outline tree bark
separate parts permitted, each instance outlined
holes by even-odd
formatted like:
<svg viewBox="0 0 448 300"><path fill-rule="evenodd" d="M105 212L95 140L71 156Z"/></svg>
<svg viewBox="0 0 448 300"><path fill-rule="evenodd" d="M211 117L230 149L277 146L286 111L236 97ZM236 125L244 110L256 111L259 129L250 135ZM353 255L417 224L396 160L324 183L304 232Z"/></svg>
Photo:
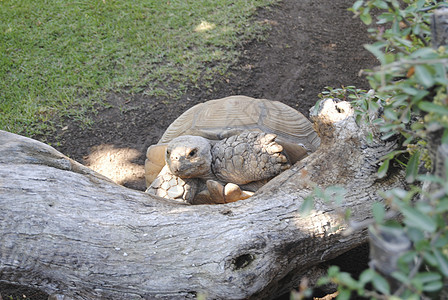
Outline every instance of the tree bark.
<svg viewBox="0 0 448 300"><path fill-rule="evenodd" d="M312 118L323 143L317 151L274 179L248 200L222 205L183 205L120 186L61 154L49 146L31 139L0 131L0 280L36 287L50 294L62 294L75 299L182 299L204 294L211 299L271 298L297 286L301 276L312 267L366 242L366 231L359 231L347 236L342 233L346 227L339 208L335 203L316 200L314 210L307 216L302 216L299 211L305 197L311 193L314 187L325 188L332 185L343 186L346 191L343 208L350 208L354 221L363 221L371 216L370 205L376 201L381 201L380 191L405 185L401 171L392 172L386 179L378 179L376 175L380 157L397 147L396 141L382 141L374 127L369 124L356 125L349 103L327 100ZM367 136L373 132L373 142L368 142Z"/></svg>

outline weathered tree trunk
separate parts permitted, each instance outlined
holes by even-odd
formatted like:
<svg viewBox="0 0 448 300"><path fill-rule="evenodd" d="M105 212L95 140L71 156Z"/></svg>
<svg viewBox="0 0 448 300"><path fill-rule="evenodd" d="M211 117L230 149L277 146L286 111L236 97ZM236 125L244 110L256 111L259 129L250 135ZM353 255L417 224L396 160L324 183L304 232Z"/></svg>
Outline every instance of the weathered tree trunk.
<svg viewBox="0 0 448 300"><path fill-rule="evenodd" d="M390 174L387 179L377 179L376 172L380 157L394 148L396 143L392 141L380 141L374 127L356 124L349 105L328 100L319 115L313 117L317 129L322 138L322 145L316 152L273 180L254 196L246 200L223 205L182 205L122 187L64 156L49 146L30 139L0 131L0 280L37 287L51 294L56 293L79 299L193 298L201 292L214 299L268 298L290 289L310 267L332 258L366 241L366 231L360 231L348 236L343 235L344 224L337 207L332 203L317 201L311 214L305 217L299 214L300 205L314 187L324 188L336 184L347 189L344 206L351 209L353 217L358 222L370 217L370 203L381 200L378 191L404 185L402 173ZM374 143L367 143L366 135L374 134Z"/></svg>

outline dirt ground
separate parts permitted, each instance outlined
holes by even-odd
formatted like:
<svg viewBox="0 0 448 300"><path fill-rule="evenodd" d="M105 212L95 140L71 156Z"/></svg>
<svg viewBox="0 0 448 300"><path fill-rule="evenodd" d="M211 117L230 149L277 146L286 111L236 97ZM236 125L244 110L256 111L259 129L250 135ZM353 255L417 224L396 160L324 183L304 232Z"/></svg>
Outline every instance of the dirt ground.
<svg viewBox="0 0 448 300"><path fill-rule="evenodd" d="M271 9L260 10L257 19L269 23L273 26L268 39L263 42L249 42L243 46L243 55L237 64L233 66L227 76L217 78L217 82L211 89L191 88L181 100L160 99L139 94L125 97L119 94L109 94L108 100L112 107L102 110L94 117L95 123L91 128L82 129L77 122L67 120L63 126L65 130L61 130L49 140L52 144L61 143L56 148L63 153L78 161L90 166L126 186L137 189L144 189L143 168L145 152L149 145L156 143L169 124L188 108L200 102L238 94L281 101L308 115L309 109L318 99L317 95L327 86L338 87L342 85L353 85L363 88L367 87L366 81L357 75L360 70L374 65L375 61L362 45L369 41L366 33L366 29L358 19L354 19L347 9L353 2L349 0L319 1L303 0L286 0Z"/></svg>
<svg viewBox="0 0 448 300"><path fill-rule="evenodd" d="M67 120L62 125L63 129L54 136L45 140L70 157L95 169L128 187L144 190L143 167L146 149L150 145L156 143L168 125L184 111L195 104L209 100L238 94L281 101L300 111L307 116L310 108L318 99L318 95L326 86L339 87L343 85L354 85L360 88L368 88L366 80L358 75L360 70L374 66L377 61L361 46L369 42L366 27L347 10L354 2L349 0L318 1L306 0L285 0L276 6L258 11L257 19L273 25L266 42L251 41L243 45L243 55L226 76L219 77L211 89L196 88L192 87L180 100L174 101L137 94L132 96L125 96L118 94L111 94L107 97L111 107L102 109L93 118L95 122L91 128L82 129L78 122ZM20 299L24 293L28 293L27 299L45 299L38 294L31 294L18 288L11 290L6 290L0 286L1 295L17 295ZM364 256L355 261L346 257L342 260L348 270L356 270L356 265L365 264L365 251L361 251Z"/></svg>

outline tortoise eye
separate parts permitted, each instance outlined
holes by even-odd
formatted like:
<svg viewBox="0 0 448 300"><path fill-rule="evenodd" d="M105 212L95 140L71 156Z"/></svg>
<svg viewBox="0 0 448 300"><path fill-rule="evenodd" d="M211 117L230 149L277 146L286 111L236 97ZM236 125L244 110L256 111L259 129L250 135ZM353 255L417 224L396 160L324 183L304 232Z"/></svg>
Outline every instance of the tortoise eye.
<svg viewBox="0 0 448 300"><path fill-rule="evenodd" d="M196 147L195 149L193 149L188 153L188 157L194 157L196 155L197 151Z"/></svg>

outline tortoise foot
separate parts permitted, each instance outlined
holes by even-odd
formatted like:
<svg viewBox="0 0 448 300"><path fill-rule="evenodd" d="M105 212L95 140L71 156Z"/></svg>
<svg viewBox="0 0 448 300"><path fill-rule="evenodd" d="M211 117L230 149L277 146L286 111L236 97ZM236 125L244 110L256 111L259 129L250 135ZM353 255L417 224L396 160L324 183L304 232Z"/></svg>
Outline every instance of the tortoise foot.
<svg viewBox="0 0 448 300"><path fill-rule="evenodd" d="M244 191L237 185L233 183L227 183L225 186L218 182L213 180L209 180L205 183L207 184L207 188L214 203L228 203L246 199L253 195L255 193L248 191Z"/></svg>

